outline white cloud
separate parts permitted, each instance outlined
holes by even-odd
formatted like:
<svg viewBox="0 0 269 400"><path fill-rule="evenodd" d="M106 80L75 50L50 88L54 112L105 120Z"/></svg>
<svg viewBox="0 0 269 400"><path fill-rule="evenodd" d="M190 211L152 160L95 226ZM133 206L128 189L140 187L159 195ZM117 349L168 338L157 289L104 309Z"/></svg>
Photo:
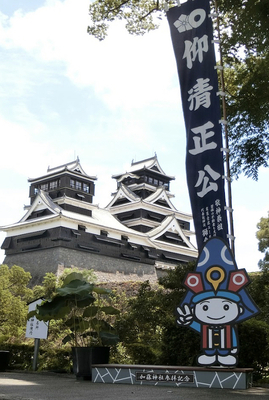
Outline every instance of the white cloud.
<svg viewBox="0 0 269 400"><path fill-rule="evenodd" d="M258 270L258 261L264 258L264 254L258 251L258 240L256 239L257 225L261 217L266 217L269 209L268 202L268 186L269 170L262 168L259 174L259 181L257 182L243 176L232 183L232 191L234 214L235 249L236 260L239 268L245 268L249 271Z"/></svg>
<svg viewBox="0 0 269 400"><path fill-rule="evenodd" d="M256 227L258 221L260 217L259 212L255 211L254 212L246 207L243 206L235 210L234 214L235 230L235 254L238 268L245 268L249 271L257 270L257 265L260 258L262 258L262 253L259 257L258 248L258 242L255 237ZM250 233L246 236L246 230Z"/></svg>
<svg viewBox="0 0 269 400"><path fill-rule="evenodd" d="M18 173L21 174L29 172L29 165L26 158L24 163L22 162L24 158L23 153L27 154L32 153L33 157L31 163L38 160L38 156L34 157L40 153L39 144L35 141L30 132L31 130L24 127L23 126L4 119L0 115L0 123L1 129L3 133L4 151L2 151L0 159L0 167L3 171L7 166ZM33 129L39 130L42 129L42 125L36 122L32 121L32 126L36 126ZM44 145L43 151L47 152L46 150Z"/></svg>
<svg viewBox="0 0 269 400"><path fill-rule="evenodd" d="M73 0L59 1L46 1L45 6L31 12L18 11L8 20L2 17L2 45L10 49L22 49L38 61L58 63L68 78L75 84L81 86L93 86L98 94L111 108L120 107L131 108L135 107L140 108L152 102L178 103L178 96L172 84L173 77L175 73L175 64L168 26L165 21L159 30L142 37L130 36L125 30L122 23L114 23L107 39L101 42L87 34L87 27L89 22L88 11L88 0L80 1Z"/></svg>

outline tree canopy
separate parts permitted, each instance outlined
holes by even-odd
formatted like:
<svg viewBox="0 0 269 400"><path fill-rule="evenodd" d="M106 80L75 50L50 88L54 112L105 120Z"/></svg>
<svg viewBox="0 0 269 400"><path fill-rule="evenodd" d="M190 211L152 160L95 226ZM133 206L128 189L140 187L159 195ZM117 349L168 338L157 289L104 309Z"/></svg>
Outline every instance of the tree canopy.
<svg viewBox="0 0 269 400"><path fill-rule="evenodd" d="M257 225L258 231L257 230L256 236L259 242L258 245L259 251L265 253L264 259L259 262L259 266L262 271L267 271L269 274L269 212L267 217L262 217Z"/></svg>
<svg viewBox="0 0 269 400"><path fill-rule="evenodd" d="M15 265L10 268L6 265L0 264L0 308L1 312L0 317L0 341L1 343L5 338L10 341L13 336L19 336L25 328L27 319L27 302L32 298L32 289L26 288L31 278L30 272L26 272L20 267Z"/></svg>
<svg viewBox="0 0 269 400"><path fill-rule="evenodd" d="M221 28L222 48L226 73L227 111L230 127L229 131L231 148L231 158L233 162L233 171L237 174L243 172L257 180L259 166L268 167L269 146L268 142L269 132L269 93L267 89L269 81L269 27L268 23L269 13L269 2L265 0L218 0Z"/></svg>
<svg viewBox="0 0 269 400"><path fill-rule="evenodd" d="M269 81L269 0L217 0L221 37L221 41L225 71L225 87L227 106L227 118L229 123L230 157L232 164L232 172L237 178L240 173L257 180L259 168L268 166L269 148L269 93L267 89ZM169 7L176 5L176 1L150 0L97 0L90 4L89 12L92 21L87 32L102 41L106 37L110 22L123 19L126 23L126 28L129 33L140 35L158 28L161 19L165 18L165 10ZM216 2L212 2L213 9Z"/></svg>

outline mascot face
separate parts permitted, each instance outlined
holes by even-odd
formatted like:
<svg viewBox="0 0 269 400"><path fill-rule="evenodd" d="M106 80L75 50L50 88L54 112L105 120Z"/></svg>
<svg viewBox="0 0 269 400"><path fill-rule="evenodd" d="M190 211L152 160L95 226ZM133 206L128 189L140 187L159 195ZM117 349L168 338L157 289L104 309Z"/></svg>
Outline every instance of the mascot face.
<svg viewBox="0 0 269 400"><path fill-rule="evenodd" d="M211 298L198 302L195 307L194 314L197 320L206 324L215 325L221 325L225 324L230 323L235 320L242 311L243 311L241 307L239 307L237 303L227 299L223 298Z"/></svg>

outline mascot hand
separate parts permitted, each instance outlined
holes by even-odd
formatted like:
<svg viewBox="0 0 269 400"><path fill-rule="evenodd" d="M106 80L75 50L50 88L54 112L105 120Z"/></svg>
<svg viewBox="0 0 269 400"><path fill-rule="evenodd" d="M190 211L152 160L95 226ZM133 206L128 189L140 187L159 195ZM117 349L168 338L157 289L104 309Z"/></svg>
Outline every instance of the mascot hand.
<svg viewBox="0 0 269 400"><path fill-rule="evenodd" d="M177 310L178 314L178 318L177 323L181 325L188 325L192 323L193 317L191 310L189 306L185 304L183 308L178 307Z"/></svg>

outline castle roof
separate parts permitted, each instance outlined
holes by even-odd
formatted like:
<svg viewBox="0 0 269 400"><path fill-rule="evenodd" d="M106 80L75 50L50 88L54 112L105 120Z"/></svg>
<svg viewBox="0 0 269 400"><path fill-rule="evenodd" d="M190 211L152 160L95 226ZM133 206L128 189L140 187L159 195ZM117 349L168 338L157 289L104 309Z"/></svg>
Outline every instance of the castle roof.
<svg viewBox="0 0 269 400"><path fill-rule="evenodd" d="M77 156L77 159L71 162L63 164L59 166L51 168L50 165L47 169L47 174L41 177L35 178L29 178L28 181L32 183L33 182L40 180L49 176L53 176L61 174L65 172L69 172L76 175L81 176L82 176L91 180L97 180L97 177L88 175L81 166L79 158Z"/></svg>
<svg viewBox="0 0 269 400"><path fill-rule="evenodd" d="M113 178L118 180L119 181L120 181L129 174L134 174L138 172L139 171L147 170L155 173L164 176L170 180L174 180L176 178L173 176L167 176L161 167L157 158L157 157L156 153L153 157L139 161L135 162L136 161L132 161L131 166L126 173L122 174L120 174L112 175Z"/></svg>

